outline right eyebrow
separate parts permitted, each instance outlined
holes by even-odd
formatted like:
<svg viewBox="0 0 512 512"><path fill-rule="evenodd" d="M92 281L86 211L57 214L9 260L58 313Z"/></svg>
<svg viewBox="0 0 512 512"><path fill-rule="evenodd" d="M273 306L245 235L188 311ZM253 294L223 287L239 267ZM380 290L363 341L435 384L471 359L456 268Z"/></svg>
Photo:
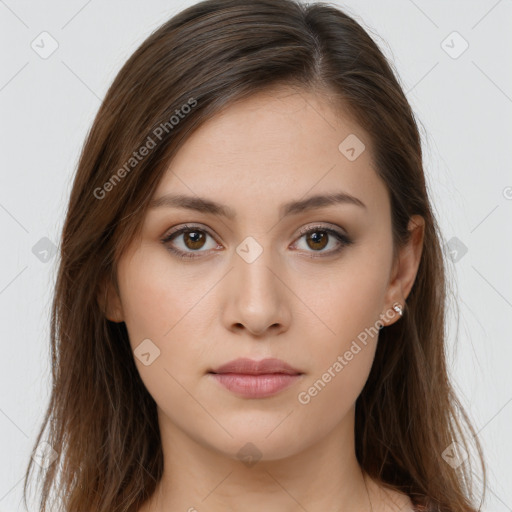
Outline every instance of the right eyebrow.
<svg viewBox="0 0 512 512"><path fill-rule="evenodd" d="M218 203L205 198L183 195L168 194L151 201L149 206L150 208L169 207L182 208L219 216L223 216L230 219L234 219L236 215L235 211L230 208Z"/></svg>

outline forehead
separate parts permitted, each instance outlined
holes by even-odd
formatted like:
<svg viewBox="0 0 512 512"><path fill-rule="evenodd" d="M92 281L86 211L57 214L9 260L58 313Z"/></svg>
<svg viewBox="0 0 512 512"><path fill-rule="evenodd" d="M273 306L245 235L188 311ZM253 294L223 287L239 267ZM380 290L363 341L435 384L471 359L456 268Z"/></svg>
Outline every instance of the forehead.
<svg viewBox="0 0 512 512"><path fill-rule="evenodd" d="M171 192L213 198L218 202L231 205L234 210L246 210L248 214L255 214L265 207L276 209L284 202L321 193L343 192L357 197L371 208L379 209L386 206L387 192L373 165L371 140L364 130L346 113L327 96L287 87L280 87L257 93L250 97L231 104L199 127L189 138L174 157L155 192L154 199Z"/></svg>

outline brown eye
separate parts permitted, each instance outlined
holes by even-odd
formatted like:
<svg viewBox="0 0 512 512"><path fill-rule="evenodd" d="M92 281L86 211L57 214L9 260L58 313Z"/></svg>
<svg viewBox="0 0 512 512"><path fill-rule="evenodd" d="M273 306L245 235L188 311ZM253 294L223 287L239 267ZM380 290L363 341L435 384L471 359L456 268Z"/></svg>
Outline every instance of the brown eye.
<svg viewBox="0 0 512 512"><path fill-rule="evenodd" d="M203 232L197 231L187 231L183 232L184 238L183 238L185 246L190 249L194 250L201 249L205 242L206 238Z"/></svg>
<svg viewBox="0 0 512 512"><path fill-rule="evenodd" d="M174 230L163 238L161 242L166 246L168 250L175 254L182 259L190 259L203 256L210 254L212 250L220 247L216 242L213 236L207 231L194 226L185 226Z"/></svg>
<svg viewBox="0 0 512 512"><path fill-rule="evenodd" d="M315 226L301 229L299 240L294 244L298 249L303 250L312 258L333 255L338 253L344 248L352 244L353 240L349 238L346 234L338 230L322 226ZM327 247L327 250L323 250Z"/></svg>
<svg viewBox="0 0 512 512"><path fill-rule="evenodd" d="M306 235L306 242L311 249L317 250L321 250L325 248L328 242L329 235L325 232L321 231L313 231Z"/></svg>

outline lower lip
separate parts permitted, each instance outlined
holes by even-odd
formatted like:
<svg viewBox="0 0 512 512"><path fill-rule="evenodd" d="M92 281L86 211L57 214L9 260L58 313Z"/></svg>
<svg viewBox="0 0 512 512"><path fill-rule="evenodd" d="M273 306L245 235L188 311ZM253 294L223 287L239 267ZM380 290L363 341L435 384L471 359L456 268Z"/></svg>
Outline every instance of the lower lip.
<svg viewBox="0 0 512 512"><path fill-rule="evenodd" d="M289 374L268 374L256 375L228 373L222 374L214 374L213 372L212 376L222 385L232 392L246 398L262 398L274 395L288 387L297 381L302 376L298 374L291 375Z"/></svg>

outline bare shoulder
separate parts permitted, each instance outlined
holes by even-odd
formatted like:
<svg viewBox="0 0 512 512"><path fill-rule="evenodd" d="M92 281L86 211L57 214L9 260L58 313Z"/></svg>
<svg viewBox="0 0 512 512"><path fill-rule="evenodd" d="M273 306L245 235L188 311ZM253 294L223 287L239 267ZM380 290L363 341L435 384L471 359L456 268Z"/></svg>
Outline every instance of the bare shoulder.
<svg viewBox="0 0 512 512"><path fill-rule="evenodd" d="M370 479L371 484L368 486L370 493L373 508L374 512L415 512L413 504L409 496L397 490L390 489Z"/></svg>
<svg viewBox="0 0 512 512"><path fill-rule="evenodd" d="M387 508L383 508L383 512L414 512L414 507L412 502L409 496L401 492L395 491L385 490L389 497L389 500L387 504Z"/></svg>

